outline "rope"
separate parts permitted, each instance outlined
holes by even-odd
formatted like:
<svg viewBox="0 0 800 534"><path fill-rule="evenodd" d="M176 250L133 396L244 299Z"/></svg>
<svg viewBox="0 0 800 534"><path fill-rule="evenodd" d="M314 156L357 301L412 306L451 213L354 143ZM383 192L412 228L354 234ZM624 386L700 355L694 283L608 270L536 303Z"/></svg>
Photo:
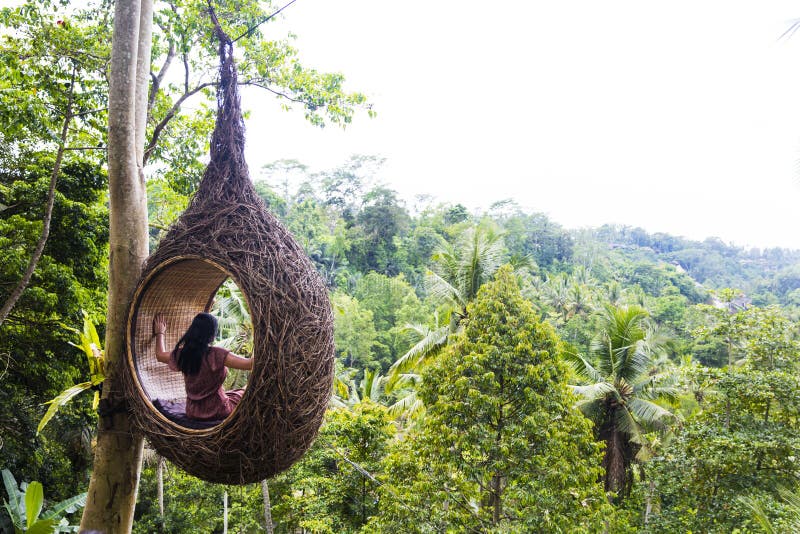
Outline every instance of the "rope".
<svg viewBox="0 0 800 534"><path fill-rule="evenodd" d="M232 42L234 43L241 39L245 37L250 37L259 26L267 22L280 13L285 9L297 1L298 0L291 0L291 1L276 11L269 15L265 17L260 21L246 30L245 32L236 38Z"/></svg>

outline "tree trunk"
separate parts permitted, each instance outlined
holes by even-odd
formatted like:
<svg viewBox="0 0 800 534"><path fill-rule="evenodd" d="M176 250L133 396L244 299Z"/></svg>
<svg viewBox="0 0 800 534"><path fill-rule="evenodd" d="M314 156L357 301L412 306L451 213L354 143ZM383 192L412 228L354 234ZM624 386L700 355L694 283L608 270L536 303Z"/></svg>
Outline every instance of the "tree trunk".
<svg viewBox="0 0 800 534"><path fill-rule="evenodd" d="M164 471L165 461L164 457L158 455L157 472L157 493L159 512L162 527L163 529L164 515L164 486L163 475Z"/></svg>
<svg viewBox="0 0 800 534"><path fill-rule="evenodd" d="M646 496L646 507L644 517L644 524L647 525L652 511L652 502L653 496L655 492L655 485L653 480L649 480L648 489Z"/></svg>
<svg viewBox="0 0 800 534"><path fill-rule="evenodd" d="M228 493L225 489L223 496L223 534L227 534L228 530Z"/></svg>
<svg viewBox="0 0 800 534"><path fill-rule="evenodd" d="M122 386L122 374L125 370L125 327L128 306L148 253L147 216L146 194L139 147L144 141L144 131L137 132L139 110L146 107L146 91L136 89L148 83L148 77L140 74L144 69L137 68L138 60L149 62L152 25L152 0L116 0L109 91L108 167L109 181L110 250L108 311L106 327L106 340L107 377L103 387L101 410L93 470L80 530L96 530L111 534L131 532L143 447L142 437L133 433Z"/></svg>
<svg viewBox="0 0 800 534"><path fill-rule="evenodd" d="M626 486L627 474L627 468L625 460L625 447L624 438L619 431L611 429L606 440L606 449L604 457L603 466L606 471L605 490L617 493L617 498L623 495Z"/></svg>
<svg viewBox="0 0 800 534"><path fill-rule="evenodd" d="M273 526L273 522L271 512L271 504L269 492L268 483L266 479L261 482L263 501L264 505L265 527L267 534L273 534L274 531Z"/></svg>
<svg viewBox="0 0 800 534"><path fill-rule="evenodd" d="M492 525L499 525L502 515L502 476L496 473L493 477L491 485L491 505L493 510Z"/></svg>

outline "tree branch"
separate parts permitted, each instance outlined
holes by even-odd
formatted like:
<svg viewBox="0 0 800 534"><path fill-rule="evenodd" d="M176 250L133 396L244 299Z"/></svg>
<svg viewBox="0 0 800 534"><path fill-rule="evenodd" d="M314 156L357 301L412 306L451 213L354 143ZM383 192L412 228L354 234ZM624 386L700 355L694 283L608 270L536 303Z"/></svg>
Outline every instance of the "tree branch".
<svg viewBox="0 0 800 534"><path fill-rule="evenodd" d="M186 94L189 90L189 83L190 69L188 61L188 55L185 51L182 55L184 69L184 91Z"/></svg>
<svg viewBox="0 0 800 534"><path fill-rule="evenodd" d="M75 113L71 116L75 118L105 111L107 111L107 108L101 108L97 109L91 110Z"/></svg>
<svg viewBox="0 0 800 534"><path fill-rule="evenodd" d="M158 74L151 73L152 84L151 87L147 105L147 112L149 117L153 107L159 90L166 74L176 54L174 43L170 42L170 44L168 52L164 62L158 72Z"/></svg>
<svg viewBox="0 0 800 534"><path fill-rule="evenodd" d="M164 117L155 127L152 136L145 149L144 154L144 164L146 164L151 154L155 147L162 132L169 122L176 114L180 109L183 102L206 87L215 86L216 82L208 82L199 85L193 89L183 94L173 105Z"/></svg>
<svg viewBox="0 0 800 534"><path fill-rule="evenodd" d="M49 235L53 209L56 185L65 149L66 140L69 130L69 125L73 117L72 108L74 101L74 92L76 68L73 68L67 105L61 132L60 142L50 179L44 216L42 233L22 277L0 310L0 326L4 321L28 285L42 254Z"/></svg>
<svg viewBox="0 0 800 534"><path fill-rule="evenodd" d="M292 97L282 92L273 89L263 84L264 83L259 81L253 80L248 80L240 83L240 85L249 85L261 88L278 96L286 99L293 102L306 105L305 101Z"/></svg>

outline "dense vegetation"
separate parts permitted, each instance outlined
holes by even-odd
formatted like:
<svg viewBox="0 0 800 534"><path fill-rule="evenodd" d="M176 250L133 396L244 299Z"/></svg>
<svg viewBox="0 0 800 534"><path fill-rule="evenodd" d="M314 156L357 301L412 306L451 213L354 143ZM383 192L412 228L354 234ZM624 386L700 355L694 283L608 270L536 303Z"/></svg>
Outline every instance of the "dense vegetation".
<svg viewBox="0 0 800 534"><path fill-rule="evenodd" d="M276 532L530 532L706 532L759 531L761 522L787 532L799 519L790 497L799 491L800 348L795 321L800 317L800 251L744 249L710 238L701 242L624 226L571 230L505 200L481 212L424 198L410 211L397 192L375 180L381 159L356 155L337 169L312 172L299 161L279 161L253 173L259 194L302 244L328 285L336 322L337 376L329 410L315 445L299 463L267 484L233 488L203 483L146 454L136 514L136 532L197 532L265 529L265 501ZM90 395L76 397L37 435L36 428L50 398L89 375L82 351L68 345L86 313L100 325L105 314L108 228L103 161L104 66L104 3L54 25L46 13L47 1L0 11L5 33L0 59L9 76L0 81L0 196L0 301L5 302L21 277L43 229L50 179L58 174L48 240L29 284L0 326L0 465L21 481L41 480L48 503L60 502L86 490L95 422ZM210 124L208 113L184 114L174 104L187 94L165 81L152 98L149 178L151 237L155 244L196 187L198 162ZM270 47L245 39L244 48L278 70L262 73L253 59L251 79L269 75L291 87L312 122L348 122L364 97L342 92L340 75L289 76L302 71L287 42ZM177 56L197 45L181 39L197 30L200 1L161 11L156 57ZM217 299L225 341L244 353L249 345L248 315L235 287L226 286ZM211 67L207 58L185 68L195 74ZM163 512L157 494L163 481Z"/></svg>

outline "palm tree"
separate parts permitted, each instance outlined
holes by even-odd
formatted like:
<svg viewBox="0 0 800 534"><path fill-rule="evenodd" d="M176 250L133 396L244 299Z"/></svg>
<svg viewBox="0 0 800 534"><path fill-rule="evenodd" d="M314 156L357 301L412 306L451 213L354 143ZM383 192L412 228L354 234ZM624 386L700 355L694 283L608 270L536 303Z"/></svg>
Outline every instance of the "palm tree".
<svg viewBox="0 0 800 534"><path fill-rule="evenodd" d="M455 244L443 243L433 255L433 264L425 279L426 290L431 297L445 305L448 315L442 325L437 313L434 317L435 328L424 325L409 325L409 329L419 334L419 341L390 367L387 392L391 391L402 375L412 372L418 373L432 357L436 355L448 342L451 336L459 331L461 323L467 314L467 305L475 298L480 287L491 278L503 262L504 246L501 234L489 225L483 224L465 230L459 237Z"/></svg>
<svg viewBox="0 0 800 534"><path fill-rule="evenodd" d="M563 325L567 322L570 310L570 283L566 275L562 274L559 274L548 277L546 288L546 296L548 303L559 316Z"/></svg>
<svg viewBox="0 0 800 534"><path fill-rule="evenodd" d="M654 430L663 430L674 417L672 413L653 401L673 400L676 392L669 376L653 371L653 362L667 345L667 339L650 323L648 311L636 306L618 307L608 305L605 309L602 318L602 329L591 344L588 359L576 354L569 355L577 374L586 381L587 385L573 386L574 391L581 397L578 406L585 415L594 421L597 438L607 443L602 466L606 469L605 488L623 498L629 490L632 480L632 463L641 449L648 447L644 433Z"/></svg>
<svg viewBox="0 0 800 534"><path fill-rule="evenodd" d="M459 321L465 317L467 304L475 298L481 285L490 279L503 262L504 250L502 234L486 224L465 229L454 246L446 242L433 256L434 264L426 278L426 287L429 294L433 297L450 304Z"/></svg>
<svg viewBox="0 0 800 534"><path fill-rule="evenodd" d="M592 293L588 286L575 280L568 291L570 300L568 305L569 307L569 317L586 315L592 311Z"/></svg>

